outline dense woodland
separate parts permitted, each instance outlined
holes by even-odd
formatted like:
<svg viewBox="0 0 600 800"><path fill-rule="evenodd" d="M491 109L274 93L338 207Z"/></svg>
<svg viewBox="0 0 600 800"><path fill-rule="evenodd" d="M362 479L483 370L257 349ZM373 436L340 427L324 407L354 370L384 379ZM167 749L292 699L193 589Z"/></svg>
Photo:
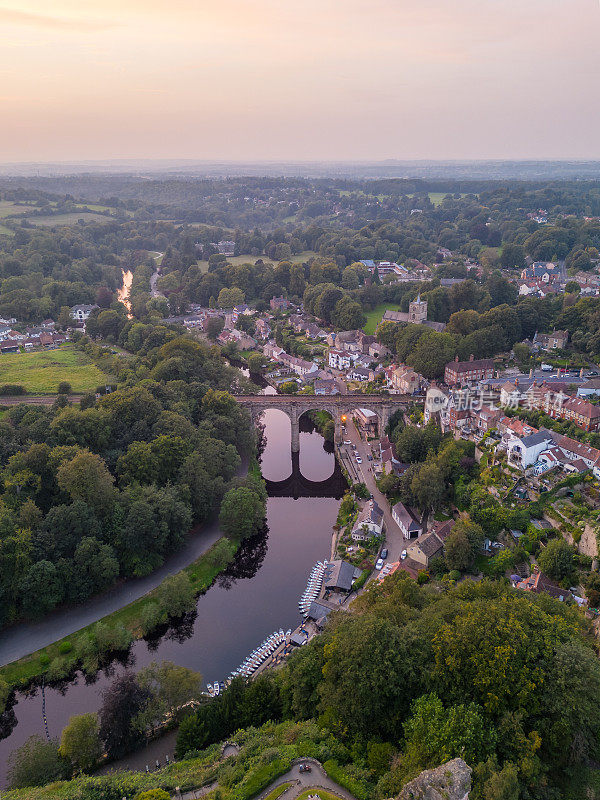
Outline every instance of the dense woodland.
<svg viewBox="0 0 600 800"><path fill-rule="evenodd" d="M596 760L600 715L600 665L588 638L589 633L579 613L546 596L522 595L499 584L468 582L445 592L433 587L420 587L401 572L379 585L374 586L356 601L353 614L340 613L319 637L296 653L283 671L246 686L236 680L222 698L207 705L181 725L178 742L180 756L226 737L239 727L259 724L269 719L315 720L336 737L343 749L336 754L367 798L393 797L410 777L459 755L474 767L475 787L473 797L486 800L517 798L561 798L559 784L589 759Z"/></svg>
<svg viewBox="0 0 600 800"><path fill-rule="evenodd" d="M247 415L225 390L240 387L237 372L226 366L217 351L183 337L176 337L140 356L122 372L123 387L103 397L85 396L79 406L71 406L63 395L50 407L17 406L7 411L0 423L0 453L3 489L0 504L1 621L5 623L22 616L40 617L62 602L77 603L113 584L119 577L148 574L181 545L192 524L207 521L218 512L223 498L237 501L239 516L232 515L227 532L235 539L241 539L259 525L265 510L262 489L249 480L235 479L241 460L254 453L254 437Z"/></svg>

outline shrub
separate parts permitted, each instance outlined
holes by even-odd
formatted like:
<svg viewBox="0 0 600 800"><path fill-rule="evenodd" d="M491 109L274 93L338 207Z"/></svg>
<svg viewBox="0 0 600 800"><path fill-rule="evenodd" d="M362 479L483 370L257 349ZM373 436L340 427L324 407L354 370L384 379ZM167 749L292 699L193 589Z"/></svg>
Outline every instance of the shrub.
<svg viewBox="0 0 600 800"><path fill-rule="evenodd" d="M73 648L72 642L65 640L59 644L58 649L59 653L63 655L67 654L71 652Z"/></svg>
<svg viewBox="0 0 600 800"><path fill-rule="evenodd" d="M328 777L347 790L359 800L370 800L372 796L372 792L361 782L347 774L345 770L334 760L328 760L323 765Z"/></svg>
<svg viewBox="0 0 600 800"><path fill-rule="evenodd" d="M27 394L25 387L19 384L4 384L0 386L0 396L23 395Z"/></svg>
<svg viewBox="0 0 600 800"><path fill-rule="evenodd" d="M461 576L461 575L460 571L456 570L452 570L449 572L449 576L450 580L454 580L454 581L458 580Z"/></svg>
<svg viewBox="0 0 600 800"><path fill-rule="evenodd" d="M50 656L46 653L45 652L40 654L39 661L41 666L43 667L47 667L50 663Z"/></svg>

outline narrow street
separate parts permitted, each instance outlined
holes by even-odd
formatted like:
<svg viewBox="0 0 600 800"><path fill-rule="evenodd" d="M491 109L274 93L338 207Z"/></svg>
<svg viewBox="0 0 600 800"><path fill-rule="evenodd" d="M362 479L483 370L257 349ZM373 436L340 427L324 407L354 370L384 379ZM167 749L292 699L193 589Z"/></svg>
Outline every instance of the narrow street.
<svg viewBox="0 0 600 800"><path fill-rule="evenodd" d="M386 546L388 550L388 557L385 561L392 562L399 561L401 552L406 548L406 542L396 522L393 520L390 507L386 497L381 493L376 484L373 472L374 461L368 461L368 455L372 453L372 443L365 442L355 427L354 420L349 416L345 426L344 440L352 442L356 447L359 455L362 459L362 465L356 462L351 446L341 445L341 451L347 456L346 460L351 461L350 468L351 477L364 482L374 499L383 511L386 536Z"/></svg>

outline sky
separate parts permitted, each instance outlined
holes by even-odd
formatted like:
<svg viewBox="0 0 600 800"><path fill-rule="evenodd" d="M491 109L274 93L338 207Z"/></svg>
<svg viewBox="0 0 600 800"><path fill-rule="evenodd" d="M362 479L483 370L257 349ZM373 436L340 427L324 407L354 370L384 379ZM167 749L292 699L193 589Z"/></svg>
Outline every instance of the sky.
<svg viewBox="0 0 600 800"><path fill-rule="evenodd" d="M600 159L600 0L295 0L0 0L0 161L66 161L99 159L304 160L465 159Z"/></svg>

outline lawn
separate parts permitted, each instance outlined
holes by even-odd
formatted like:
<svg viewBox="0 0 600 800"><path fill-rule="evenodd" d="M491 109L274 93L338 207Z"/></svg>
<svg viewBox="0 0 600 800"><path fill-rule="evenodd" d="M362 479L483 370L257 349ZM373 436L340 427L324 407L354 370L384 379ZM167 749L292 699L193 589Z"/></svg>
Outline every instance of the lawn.
<svg viewBox="0 0 600 800"><path fill-rule="evenodd" d="M369 335L373 335L386 310L393 310L397 311L401 309L397 306L384 303L376 306L373 310L366 313L367 321L363 327L364 332Z"/></svg>
<svg viewBox="0 0 600 800"><path fill-rule="evenodd" d="M50 227L64 225L76 225L81 218L87 223L94 222L107 223L115 220L111 217L84 211L71 212L47 216L32 216L27 218L30 223L37 226Z"/></svg>
<svg viewBox="0 0 600 800"><path fill-rule="evenodd" d="M265 800L276 800L293 784L290 782L285 782L278 786L263 799Z"/></svg>
<svg viewBox="0 0 600 800"><path fill-rule="evenodd" d="M0 354L0 384L22 384L28 392L34 394L55 394L61 381L69 382L74 393L93 391L99 386L109 382L115 382L114 377L106 375L83 353L74 349L73 345L67 344L55 350L25 353Z"/></svg>

